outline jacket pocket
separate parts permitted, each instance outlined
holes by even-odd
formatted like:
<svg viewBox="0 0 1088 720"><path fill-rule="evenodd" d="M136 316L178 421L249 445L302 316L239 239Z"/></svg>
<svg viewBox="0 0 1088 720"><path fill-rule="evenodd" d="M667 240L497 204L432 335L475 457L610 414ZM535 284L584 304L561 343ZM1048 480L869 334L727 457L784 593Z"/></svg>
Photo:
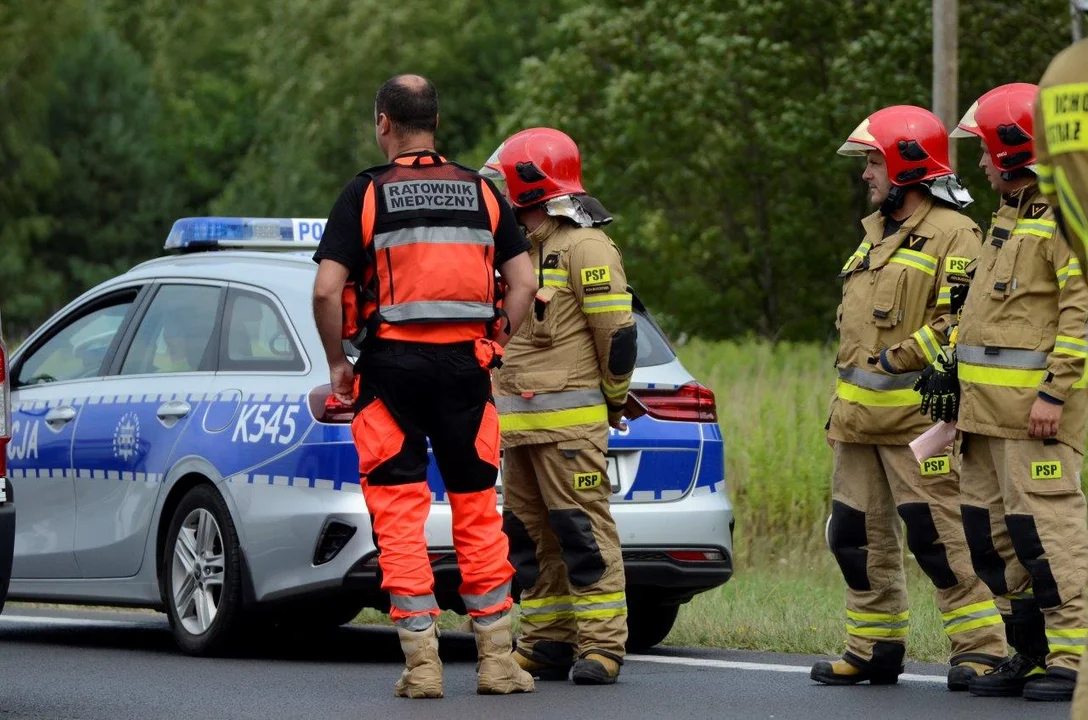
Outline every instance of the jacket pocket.
<svg viewBox="0 0 1088 720"><path fill-rule="evenodd" d="M511 394L540 393L558 392L566 389L570 373L566 370L540 370L538 371L524 371L508 377L503 384L503 389L511 391Z"/></svg>
<svg viewBox="0 0 1088 720"><path fill-rule="evenodd" d="M878 272L876 277L873 305L874 324L879 328L893 328L902 320L902 301L905 290L906 272L907 268L901 265L887 265Z"/></svg>
<svg viewBox="0 0 1088 720"><path fill-rule="evenodd" d="M530 338L533 344L538 347L550 347L554 339L556 309L554 305L558 288L549 286L538 289L530 313L531 317Z"/></svg>
<svg viewBox="0 0 1088 720"><path fill-rule="evenodd" d="M1015 289L1017 260L1021 253L1023 238L1010 238L1004 242L996 254L993 265L989 287L985 288L990 298L997 301L1003 301L1008 298Z"/></svg>
<svg viewBox="0 0 1088 720"><path fill-rule="evenodd" d="M982 325L980 336L984 346L987 347L1034 350L1041 346L1043 336L1042 329L1036 326L1022 323L1005 323L986 323Z"/></svg>

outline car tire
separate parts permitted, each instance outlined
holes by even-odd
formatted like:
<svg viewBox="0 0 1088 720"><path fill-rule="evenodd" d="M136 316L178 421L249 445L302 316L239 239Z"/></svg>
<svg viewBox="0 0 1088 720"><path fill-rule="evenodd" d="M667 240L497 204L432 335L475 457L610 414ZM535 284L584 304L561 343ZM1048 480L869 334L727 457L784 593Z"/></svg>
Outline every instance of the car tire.
<svg viewBox="0 0 1088 720"><path fill-rule="evenodd" d="M216 655L222 653L241 629L240 612L243 600L241 551L236 530L225 502L216 489L209 485L197 485L184 496L175 511L170 523L160 568L165 606L176 642L183 651L192 655Z"/></svg>
<svg viewBox="0 0 1088 720"><path fill-rule="evenodd" d="M634 653L645 651L662 642L671 631L677 617L679 609L679 605L657 602L629 602L628 611L628 637L626 645L627 652Z"/></svg>

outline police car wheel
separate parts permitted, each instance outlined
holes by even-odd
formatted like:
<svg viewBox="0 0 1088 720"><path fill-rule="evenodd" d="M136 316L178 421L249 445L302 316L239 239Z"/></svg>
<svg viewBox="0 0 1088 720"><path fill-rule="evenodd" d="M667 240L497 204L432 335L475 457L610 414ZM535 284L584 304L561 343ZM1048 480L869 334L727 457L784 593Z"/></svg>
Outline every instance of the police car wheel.
<svg viewBox="0 0 1088 720"><path fill-rule="evenodd" d="M237 535L227 507L218 492L210 485L200 485L189 491L180 502L171 520L161 568L168 617L177 643L185 652L196 655L214 654L224 649L239 624L237 616L242 602L240 552Z"/></svg>
<svg viewBox="0 0 1088 720"><path fill-rule="evenodd" d="M675 604L670 604L648 601L629 601L628 610L628 637L625 650L632 653L648 650L663 641L671 631L678 614L679 606Z"/></svg>

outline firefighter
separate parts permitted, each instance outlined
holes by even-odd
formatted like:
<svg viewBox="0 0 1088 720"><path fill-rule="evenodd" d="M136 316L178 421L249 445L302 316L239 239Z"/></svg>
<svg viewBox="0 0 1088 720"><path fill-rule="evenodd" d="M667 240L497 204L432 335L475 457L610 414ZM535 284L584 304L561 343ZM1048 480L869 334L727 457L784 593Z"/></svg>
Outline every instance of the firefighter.
<svg viewBox="0 0 1088 720"><path fill-rule="evenodd" d="M961 120L952 137L979 137L983 148L979 165L1002 198L973 273L955 343L955 364L960 394L957 419L964 526L975 569L996 597L1015 654L993 672L971 680L970 693L985 696L1022 696L1037 700L1071 701L1088 631L1084 584L1088 578L1088 526L1080 480L1085 438L1086 396L1082 389L1087 351L1088 293L1080 265L1057 226L1053 208L1039 189L1033 145L1033 105L1039 89L1032 84L1014 83L995 88L978 99Z"/></svg>
<svg viewBox="0 0 1088 720"><path fill-rule="evenodd" d="M826 431L834 453L833 496L828 542L846 581L846 649L840 660L816 662L810 676L818 682L835 685L896 683L903 669L909 614L904 573L900 519L906 524L906 543L933 584L951 650L947 688L963 691L971 678L997 665L1006 656L1000 616L986 588L973 573L960 519L956 464L946 452L919 462L907 444L929 427L919 412L920 396L913 388L922 370L940 356L953 322L952 303L968 280L963 270L978 254L981 230L960 210L972 200L949 167L947 130L935 115L917 106L892 106L872 114L852 132L838 154L867 157L863 179L878 210L863 220L864 239L840 272L844 285L836 322L841 338L836 362L838 380Z"/></svg>
<svg viewBox="0 0 1088 720"><path fill-rule="evenodd" d="M1066 49L1055 57L1040 80L1040 96L1035 108L1035 143L1038 159L1039 188L1052 208L1063 234L1070 241L1082 267L1088 266L1088 39L1083 39ZM1081 8L1088 12L1088 2L1081 1Z"/></svg>
<svg viewBox="0 0 1088 720"><path fill-rule="evenodd" d="M530 315L509 345L504 367L494 374L503 440L504 526L521 588L521 634L513 658L538 678L594 685L615 683L620 671L627 639L625 581L619 537L609 506L611 487L604 458L611 428L626 428L623 413L637 352L637 333L620 250L600 227L612 220L601 204L582 188L580 150L569 136L551 128L533 128L517 133L504 142L484 167L505 180L506 192L531 242L538 287Z"/></svg>
<svg viewBox="0 0 1088 720"><path fill-rule="evenodd" d="M394 689L402 697L442 697L442 666L438 654L437 606L424 529L431 498L427 482L428 438L448 493L453 522L452 533L462 579L461 594L472 622L479 654L477 692L499 694L534 690L533 679L509 657L513 645L510 586L513 573L495 489L500 449L498 415L490 394L490 371L500 364L504 345L526 315L535 289L527 245L510 208L492 182L434 152L434 135L438 117L437 93L431 83L417 75L390 78L377 93L375 105L376 140L389 162L363 171L348 183L331 210L315 259L319 266L314 292L314 315L329 363L332 391L340 401L355 405L352 433L359 456L360 483L380 549L379 564L407 664ZM507 286L503 317L496 322L496 268ZM346 337L361 346L355 369L346 359L342 342Z"/></svg>

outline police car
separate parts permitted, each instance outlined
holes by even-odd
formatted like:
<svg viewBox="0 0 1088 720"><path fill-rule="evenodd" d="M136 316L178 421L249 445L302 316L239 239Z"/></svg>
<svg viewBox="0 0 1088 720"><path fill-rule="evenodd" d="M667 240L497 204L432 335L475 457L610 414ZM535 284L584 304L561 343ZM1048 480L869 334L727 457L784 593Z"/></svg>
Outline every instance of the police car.
<svg viewBox="0 0 1088 720"><path fill-rule="evenodd" d="M0 326L0 611L2 611L6 600L11 573L16 522L14 494L7 482L6 447L10 439L11 424L10 419L10 399L6 351L2 333L2 326Z"/></svg>
<svg viewBox="0 0 1088 720"><path fill-rule="evenodd" d="M316 265L310 258L323 230L324 220L260 218L189 218L176 221L164 247L171 252L99 285L65 306L24 342L11 357L11 441L7 449L8 480L20 499L10 597L17 600L147 607L167 612L179 647L192 654L216 653L252 623L332 627L350 621L364 606L386 610L373 532L360 489L349 411L330 397L326 362L312 316L311 297ZM627 576L631 650L652 646L668 635L681 604L731 578L733 511L725 492L723 448L713 395L683 368L660 329L636 297L638 360L631 388L647 412L610 436L609 469ZM462 612L449 509L440 475L432 461L428 476L433 502L426 531L440 605Z"/></svg>

